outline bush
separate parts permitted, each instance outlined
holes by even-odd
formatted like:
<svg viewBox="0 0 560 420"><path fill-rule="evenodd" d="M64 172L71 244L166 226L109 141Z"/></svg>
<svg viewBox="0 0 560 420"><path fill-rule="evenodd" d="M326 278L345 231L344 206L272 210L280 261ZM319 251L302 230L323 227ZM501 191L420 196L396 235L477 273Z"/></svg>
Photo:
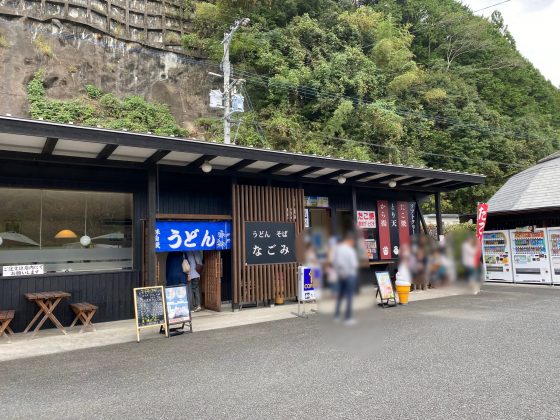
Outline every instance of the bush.
<svg viewBox="0 0 560 420"><path fill-rule="evenodd" d="M124 129L137 132L151 132L161 135L172 135L184 137L188 135L188 131L177 124L168 107L163 104L147 102L144 98L137 96L126 97L121 100L111 93L105 93L94 85L85 85L86 95L72 100L64 101L47 98L45 88L43 84L44 70L40 69L34 76L27 86L28 99L30 106L30 113L33 118L62 123L73 122L79 124L93 126L100 126L113 129Z"/></svg>
<svg viewBox="0 0 560 420"><path fill-rule="evenodd" d="M33 42L33 43L38 52L45 56L46 57L53 57L53 51L51 46L45 38L41 35L38 35Z"/></svg>

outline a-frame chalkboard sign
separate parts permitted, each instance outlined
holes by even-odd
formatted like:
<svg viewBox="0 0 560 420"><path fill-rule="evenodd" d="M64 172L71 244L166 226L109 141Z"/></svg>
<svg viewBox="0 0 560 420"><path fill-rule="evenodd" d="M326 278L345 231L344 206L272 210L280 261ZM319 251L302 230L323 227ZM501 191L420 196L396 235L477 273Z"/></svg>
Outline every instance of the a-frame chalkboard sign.
<svg viewBox="0 0 560 420"><path fill-rule="evenodd" d="M140 329L154 327L163 327L167 337L168 333L167 315L164 305L164 291L163 286L155 286L151 287L133 288L137 338L138 343L140 340Z"/></svg>
<svg viewBox="0 0 560 420"><path fill-rule="evenodd" d="M394 289L393 288L389 272L384 271L382 272L375 272L378 290L377 288L376 298L379 295L381 302L380 304L383 308L393 306L397 306Z"/></svg>

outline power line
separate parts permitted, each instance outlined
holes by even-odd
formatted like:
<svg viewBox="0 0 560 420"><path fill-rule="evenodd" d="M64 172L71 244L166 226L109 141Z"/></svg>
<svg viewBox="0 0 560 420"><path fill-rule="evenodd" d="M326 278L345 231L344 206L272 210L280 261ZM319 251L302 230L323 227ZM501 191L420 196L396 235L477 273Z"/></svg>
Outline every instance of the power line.
<svg viewBox="0 0 560 420"><path fill-rule="evenodd" d="M345 99L350 100L354 104L372 105L381 110L391 112L395 112L399 115L417 118L429 119L452 126L473 129L481 132L490 133L495 133L508 136L508 133L497 130L490 127L484 127L474 124L465 123L451 118L427 114L400 107L394 109L388 108L378 101L366 101L359 98L346 95L332 94L320 91L312 87L304 86L297 86L295 89L302 97L310 99L323 98L336 100ZM236 73L243 75L249 81L267 86L273 81L272 85L287 90L294 90L293 86L285 83L279 82L270 77L249 72L248 71L238 70ZM165 54L166 52L153 50L149 51L142 47L130 49L124 47L120 48L103 43L91 40L85 40L80 37L81 42L86 41L98 45L130 52L138 52L148 55L156 56ZM203 60L195 59L181 55L176 56L182 62L197 65L204 65L211 68L220 68L219 65L209 60ZM73 34L54 34L45 31L46 35L63 37L67 39L77 39L77 36ZM472 159L464 157L438 154L439 157L447 157L453 159ZM516 166L507 162L491 161L501 165L512 166ZM516 138L535 139L541 140L540 138L515 135ZM429 152L424 152L418 151L427 156ZM362 142L366 145L373 145L372 143ZM376 147L386 147L386 145L376 145ZM351 141L356 142L355 140L345 139L345 141ZM254 109L251 103L250 108ZM435 157L437 154L430 154ZM262 126L260 135L262 136Z"/></svg>
<svg viewBox="0 0 560 420"><path fill-rule="evenodd" d="M410 117L421 118L434 121L451 126L473 129L482 133L490 133L526 140L543 140L536 136L529 136L520 134L513 132L508 132L489 127L485 127L478 124L468 123L453 118L416 111L401 107L397 107L393 109L387 107L383 107L379 101L369 101L347 95L337 94L331 94L320 91L312 87L304 86L300 86L294 87L289 84L273 80L273 84L269 84L272 78L262 77L256 74L244 71L237 71L237 73L243 75L244 78L250 82L259 83L265 86L272 86L287 90L292 90L297 92L303 97L309 99L323 98L336 100L345 99L350 101L354 104L368 105L372 105L384 111L394 112L401 116Z"/></svg>
<svg viewBox="0 0 560 420"><path fill-rule="evenodd" d="M300 129L293 129L293 130L306 136L317 137L361 145L369 147L376 147L382 149L387 149L398 152L402 150L396 145L389 145L358 140L329 135L311 131L304 131ZM438 157L472 162L477 163L494 163L498 165L509 167L524 169L526 165L512 163L488 159L479 159L463 156L444 154L425 151L417 150L414 153L425 156ZM251 122L257 130L262 129L262 127L257 119ZM406 146L407 153L411 146Z"/></svg>
<svg viewBox="0 0 560 420"><path fill-rule="evenodd" d="M399 116L421 118L434 121L451 126L473 129L482 133L492 133L514 138L526 140L543 140L535 136L525 136L512 132L507 132L470 123L466 123L453 118L434 115L412 110L402 107L398 107L394 109L383 107L379 101L369 101L347 95L333 94L322 92L312 87L304 86L297 86L295 89L301 96L308 99L322 98L337 100L344 99L352 101L354 103L365 105L372 105L381 110L391 112L396 112ZM73 34L65 34L42 31L25 24L18 24L27 29L42 33L48 36L62 38L67 40L72 39L82 42L87 42L107 48L129 52L139 52L146 55L155 56L160 56L169 52L167 51L149 51L143 47L138 47L130 49L125 46L120 47L106 43L80 37ZM270 80L279 75L278 74L273 77L266 76L241 70L238 70L234 73L243 75L247 79L255 83L259 83L265 86L269 85ZM206 59L196 59L177 54L178 61L195 65L203 65L209 68L221 69L219 64ZM294 86L274 80L274 86L287 90L294 90Z"/></svg>
<svg viewBox="0 0 560 420"><path fill-rule="evenodd" d="M512 0L505 0L498 3L493 4L477 10L473 11L473 13L476 13L493 7L506 3L510 2Z"/></svg>

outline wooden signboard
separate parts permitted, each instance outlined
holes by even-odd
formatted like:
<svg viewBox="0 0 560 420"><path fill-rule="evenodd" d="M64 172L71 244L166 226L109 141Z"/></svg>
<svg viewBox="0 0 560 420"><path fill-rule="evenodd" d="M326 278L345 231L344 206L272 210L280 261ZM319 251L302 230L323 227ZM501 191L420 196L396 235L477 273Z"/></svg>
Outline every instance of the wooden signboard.
<svg viewBox="0 0 560 420"><path fill-rule="evenodd" d="M295 223L287 222L245 222L245 261L247 265L258 264L275 264L296 262L295 242L296 240Z"/></svg>
<svg viewBox="0 0 560 420"><path fill-rule="evenodd" d="M379 295L381 302L381 307L390 306L396 306L396 302L395 295L389 273L390 272L384 271L380 272L375 272L377 283L378 288L376 296ZM394 304L390 305L391 300Z"/></svg>
<svg viewBox="0 0 560 420"><path fill-rule="evenodd" d="M163 327L167 336L168 334L167 316L164 304L164 291L163 286L155 286L153 287L148 287L134 288L133 290L136 324L137 334L137 343L140 339L140 329L152 327Z"/></svg>

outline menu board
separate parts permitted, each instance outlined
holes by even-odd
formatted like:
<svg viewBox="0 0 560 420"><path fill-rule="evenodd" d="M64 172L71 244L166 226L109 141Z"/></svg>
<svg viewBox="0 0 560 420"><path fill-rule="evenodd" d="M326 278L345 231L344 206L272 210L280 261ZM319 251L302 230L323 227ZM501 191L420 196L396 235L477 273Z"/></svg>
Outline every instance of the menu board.
<svg viewBox="0 0 560 420"><path fill-rule="evenodd" d="M378 246L379 252L379 257L382 260L395 259L399 258L400 246L406 244L410 244L411 238L419 233L417 217L417 210L415 202L377 200L377 206L378 228L379 242Z"/></svg>
<svg viewBox="0 0 560 420"><path fill-rule="evenodd" d="M393 299L395 298L394 292L391 281L390 276L388 272L377 272L375 273L377 281L378 289L382 300Z"/></svg>
<svg viewBox="0 0 560 420"><path fill-rule="evenodd" d="M163 326L166 330L167 334L167 324L166 315L164 307L164 293L163 286L155 286L151 287L134 288L133 292L137 333L137 341L139 341L139 329L148 327Z"/></svg>
<svg viewBox="0 0 560 420"><path fill-rule="evenodd" d="M245 260L246 264L264 264L287 263L296 262L295 241L295 224L287 222L245 222Z"/></svg>
<svg viewBox="0 0 560 420"><path fill-rule="evenodd" d="M165 299L167 311L168 325L184 323L190 321L190 315L187 288L184 284L180 286L171 286L165 288Z"/></svg>

